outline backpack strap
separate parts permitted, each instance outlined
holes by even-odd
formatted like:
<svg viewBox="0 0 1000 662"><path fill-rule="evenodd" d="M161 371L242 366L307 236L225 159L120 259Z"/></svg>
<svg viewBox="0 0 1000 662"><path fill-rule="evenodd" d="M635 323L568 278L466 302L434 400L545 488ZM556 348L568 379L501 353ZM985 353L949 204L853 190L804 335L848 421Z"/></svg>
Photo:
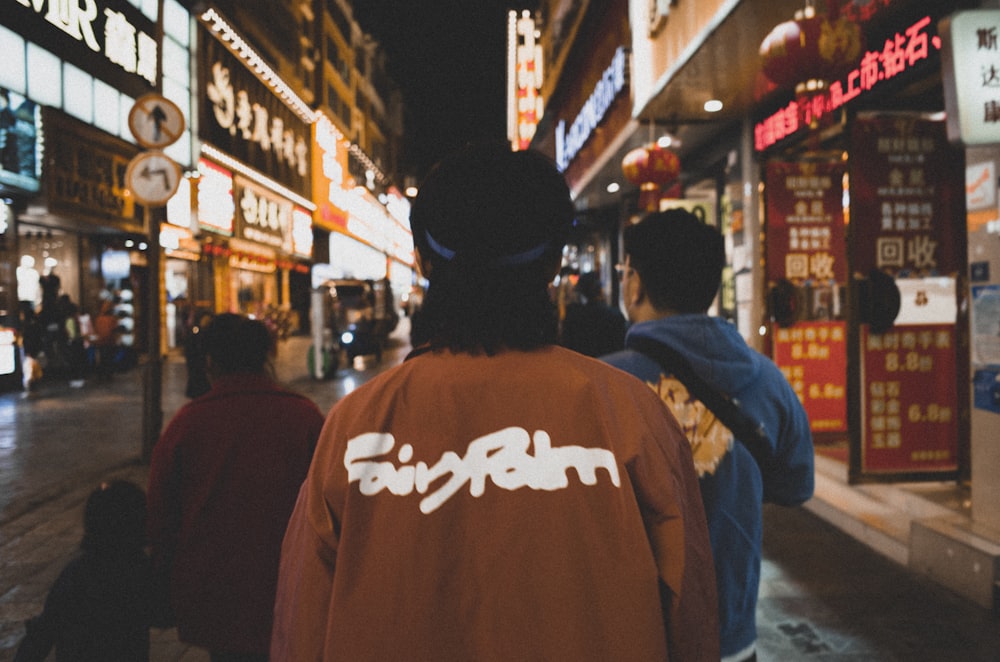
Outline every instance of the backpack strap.
<svg viewBox="0 0 1000 662"><path fill-rule="evenodd" d="M747 448L762 471L771 461L773 454L770 442L761 424L746 414L735 399L713 387L698 375L684 356L670 346L647 337L631 336L627 343L628 347L656 361L667 375L673 375L725 425L733 432L735 438Z"/></svg>

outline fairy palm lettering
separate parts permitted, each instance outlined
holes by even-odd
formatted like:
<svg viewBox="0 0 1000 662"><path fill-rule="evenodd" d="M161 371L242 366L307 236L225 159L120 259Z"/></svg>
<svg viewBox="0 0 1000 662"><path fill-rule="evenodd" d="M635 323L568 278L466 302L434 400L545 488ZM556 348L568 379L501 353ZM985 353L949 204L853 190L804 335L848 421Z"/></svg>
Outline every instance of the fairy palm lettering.
<svg viewBox="0 0 1000 662"><path fill-rule="evenodd" d="M523 428L509 427L471 441L464 457L447 450L432 467L422 461L411 464L414 448L409 444L401 444L397 454L398 465L386 457L395 449L395 437L386 433L368 433L357 436L348 442L344 463L350 483L357 482L362 495L371 496L387 489L393 495L404 496L415 492L426 496L420 501L419 510L426 515L433 512L468 483L470 495L480 497L485 492L487 476L499 489L514 490L523 487L548 491L566 489L569 485L568 469L573 468L582 484L596 485L598 468L605 468L614 486L621 487L616 458L610 450L572 445L552 447L549 434L540 430L531 435ZM528 451L533 444L534 455Z"/></svg>

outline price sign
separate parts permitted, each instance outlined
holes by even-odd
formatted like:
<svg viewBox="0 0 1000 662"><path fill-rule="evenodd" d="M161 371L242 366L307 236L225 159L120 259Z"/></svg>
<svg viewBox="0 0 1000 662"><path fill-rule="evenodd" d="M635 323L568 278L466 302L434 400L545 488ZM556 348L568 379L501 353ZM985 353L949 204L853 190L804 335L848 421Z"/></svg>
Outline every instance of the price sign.
<svg viewBox="0 0 1000 662"><path fill-rule="evenodd" d="M126 184L135 199L141 204L148 206L160 206L165 204L174 194L177 190L182 173L179 165L160 151L154 151L140 152L129 164L126 173Z"/></svg>
<svg viewBox="0 0 1000 662"><path fill-rule="evenodd" d="M954 380L956 359L955 330L954 325L903 325L881 335L871 334L866 326L862 326L862 356L863 412L862 471L875 473L908 472L936 472L956 470L957 463L959 406Z"/></svg>

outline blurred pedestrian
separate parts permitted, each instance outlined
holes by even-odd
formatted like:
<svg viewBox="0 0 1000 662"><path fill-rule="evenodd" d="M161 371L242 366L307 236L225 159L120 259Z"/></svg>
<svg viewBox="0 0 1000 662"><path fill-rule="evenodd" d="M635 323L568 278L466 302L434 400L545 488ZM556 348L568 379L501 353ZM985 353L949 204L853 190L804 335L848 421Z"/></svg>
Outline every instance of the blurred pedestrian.
<svg viewBox="0 0 1000 662"><path fill-rule="evenodd" d="M153 450L149 483L149 534L158 585L167 585L180 641L209 650L213 660L266 660L270 637L281 540L324 419L314 402L275 383L270 365L275 342L263 322L228 313L216 316L201 332L212 390L186 404L169 423Z"/></svg>
<svg viewBox="0 0 1000 662"><path fill-rule="evenodd" d="M707 530L689 446L671 416L645 384L622 372L557 346L557 313L547 289L558 270L574 211L568 189L556 166L535 151L513 152L503 144L469 147L439 164L421 187L410 216L421 272L430 280L422 311L428 340L399 365L352 392L331 410L284 540L271 655L273 662L309 660L550 660L559 659L718 660L715 591Z"/></svg>
<svg viewBox="0 0 1000 662"><path fill-rule="evenodd" d="M101 304L99 314L93 319L94 334L93 345L95 349L95 356L98 378L102 381L108 381L112 379L115 366L115 358L118 347L121 332L119 319L114 311L114 303L110 300L104 300Z"/></svg>
<svg viewBox="0 0 1000 662"><path fill-rule="evenodd" d="M54 647L56 660L107 661L128 662L149 660L149 627L158 624L152 601L151 567L145 549L145 495L140 487L129 481L117 480L102 485L90 494L84 510L84 534L80 554L69 563L57 578L46 599L42 613L26 623L27 633L16 653L15 662L42 662Z"/></svg>
<svg viewBox="0 0 1000 662"><path fill-rule="evenodd" d="M86 342L83 332L78 307L66 293L59 297L59 314L62 321L62 330L63 348L69 373L69 383L71 387L78 388L84 386L84 375L86 364Z"/></svg>
<svg viewBox="0 0 1000 662"><path fill-rule="evenodd" d="M792 387L774 363L748 346L733 324L707 313L718 291L726 258L723 236L688 211L678 209L652 214L624 230L623 241L626 260L622 274L622 293L632 325L626 338L626 350L603 358L651 384L676 416L692 445L711 535L719 596L722 657L727 660L755 660L755 613L760 575L762 535L762 501L789 506L801 504L812 496L814 483L814 451L808 418ZM732 419L715 401L721 397L731 402L743 414ZM669 353L666 367L649 353L662 354L664 345ZM694 397L694 393L705 393L706 402ZM765 437L754 443L760 429ZM639 344L652 343L638 352Z"/></svg>
<svg viewBox="0 0 1000 662"><path fill-rule="evenodd" d="M214 316L208 311L193 309L190 314L191 321L185 334L184 352L187 376L185 390L185 395L189 398L194 398L208 392L211 387L207 370L207 359L205 353L203 332Z"/></svg>
<svg viewBox="0 0 1000 662"><path fill-rule="evenodd" d="M21 347L22 377L22 383L25 391L31 392L36 390L43 375L43 366L41 361L44 347L44 330L35 312L33 305L27 301L19 301L19 335Z"/></svg>
<svg viewBox="0 0 1000 662"><path fill-rule="evenodd" d="M568 348L591 357L596 357L623 349L627 324L624 315L606 302L599 274L592 272L586 272L580 276L574 288L579 298L567 306L562 326L561 344Z"/></svg>

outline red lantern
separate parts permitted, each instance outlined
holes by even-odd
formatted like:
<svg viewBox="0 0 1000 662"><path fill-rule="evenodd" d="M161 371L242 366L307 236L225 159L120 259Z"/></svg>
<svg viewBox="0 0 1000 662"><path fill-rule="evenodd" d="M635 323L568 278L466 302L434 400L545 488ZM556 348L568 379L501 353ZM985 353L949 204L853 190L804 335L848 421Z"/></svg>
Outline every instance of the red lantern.
<svg viewBox="0 0 1000 662"><path fill-rule="evenodd" d="M672 183L678 178L680 171L680 164L679 159L675 153L654 143L638 148L628 152L622 162L622 170L625 177L632 183L643 188L650 186L664 187Z"/></svg>
<svg viewBox="0 0 1000 662"><path fill-rule="evenodd" d="M778 25L763 40L760 47L763 74L775 84L782 87L793 87L810 80L831 81L843 75L858 59L862 51L862 38L859 26L843 17L831 18L815 15L809 7L805 13L797 13L796 18Z"/></svg>
<svg viewBox="0 0 1000 662"><path fill-rule="evenodd" d="M622 170L624 175L631 183L640 187L640 207L649 211L655 211L662 196L661 191L675 182L680 175L680 164L678 156L670 150L662 147L655 143L635 149L626 154L622 162Z"/></svg>

